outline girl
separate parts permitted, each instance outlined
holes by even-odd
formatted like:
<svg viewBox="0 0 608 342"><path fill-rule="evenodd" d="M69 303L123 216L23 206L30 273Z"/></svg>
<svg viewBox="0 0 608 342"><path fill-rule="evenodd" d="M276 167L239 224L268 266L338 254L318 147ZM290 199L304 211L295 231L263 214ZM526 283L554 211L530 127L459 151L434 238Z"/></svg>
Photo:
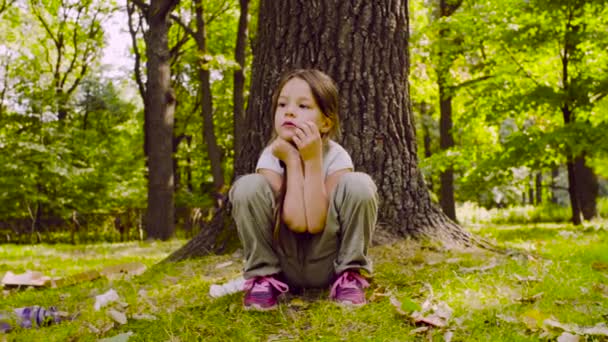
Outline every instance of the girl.
<svg viewBox="0 0 608 342"><path fill-rule="evenodd" d="M293 70L281 79L272 99L272 110L274 114L274 132L272 142L263 150L256 167L256 173L241 177L235 182L229 194L233 207L232 212L243 247L246 260L244 268L245 290L244 305L246 309L267 310L276 308L278 295L292 288L326 287L332 284L329 298L341 304L359 306L365 303L364 289L369 283L361 276L360 271L371 274L371 263L367 256L368 247L376 223L377 211L376 186L368 175L353 171L353 164L349 155L339 144L330 139L339 132L337 87L331 78L318 70Z"/></svg>

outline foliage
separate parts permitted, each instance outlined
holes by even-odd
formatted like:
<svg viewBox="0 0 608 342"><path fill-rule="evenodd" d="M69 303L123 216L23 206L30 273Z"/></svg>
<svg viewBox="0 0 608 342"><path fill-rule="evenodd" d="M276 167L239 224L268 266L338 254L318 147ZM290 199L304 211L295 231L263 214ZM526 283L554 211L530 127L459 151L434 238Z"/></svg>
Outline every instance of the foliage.
<svg viewBox="0 0 608 342"><path fill-rule="evenodd" d="M427 179L433 180L450 165L454 165L456 173L456 194L459 201L479 201L481 205L491 206L518 203L521 197L508 195L515 189L520 194L526 191L528 179L518 177L523 166L530 172L545 172L565 163L567 155L585 152L593 158L604 160L608 144L604 133L608 120L605 97L608 92L605 73L608 41L602 33L608 25L605 16L597 16L607 9L605 1L495 1L479 2L465 1L453 15L443 20L433 20L433 9L438 3L413 0L412 59L412 91L414 103L413 109L419 116L419 146L423 145L423 123L428 122L417 104L426 103L432 106L427 110L437 122L439 109L437 90L433 85L436 77L430 70L436 69L438 54L436 48L442 42L436 33L447 28L452 36L447 37L451 45L442 53L451 55L450 77L455 91L453 100L455 148L437 154L438 128L431 126L433 156L429 159L423 157L422 164ZM563 55L566 42L569 50L567 83L563 82ZM563 109L566 104L572 113L571 124L564 124ZM502 203L491 200L497 192L501 193ZM594 169L601 173L601 163L596 162Z"/></svg>

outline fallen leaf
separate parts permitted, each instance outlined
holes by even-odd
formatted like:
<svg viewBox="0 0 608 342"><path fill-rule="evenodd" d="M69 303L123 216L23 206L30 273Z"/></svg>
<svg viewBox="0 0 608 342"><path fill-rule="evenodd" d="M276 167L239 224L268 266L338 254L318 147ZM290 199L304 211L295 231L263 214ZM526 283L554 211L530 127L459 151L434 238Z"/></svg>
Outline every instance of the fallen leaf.
<svg viewBox="0 0 608 342"><path fill-rule="evenodd" d="M385 289L379 288L375 290L374 290L372 294L369 298L369 302L376 302L380 300L385 297L388 297L392 294L385 292L382 291Z"/></svg>
<svg viewBox="0 0 608 342"><path fill-rule="evenodd" d="M535 302L541 298L545 294L542 292L541 292L529 297L524 297L518 298L515 300L524 303L531 303Z"/></svg>
<svg viewBox="0 0 608 342"><path fill-rule="evenodd" d="M97 334L99 335L101 332L102 331L90 323L85 321L84 320L83 325L86 326L92 333Z"/></svg>
<svg viewBox="0 0 608 342"><path fill-rule="evenodd" d="M394 306L398 314L406 316L407 314L402 308L402 303L395 297L390 295L389 300L392 306Z"/></svg>
<svg viewBox="0 0 608 342"><path fill-rule="evenodd" d="M119 334L115 336L98 340L98 342L127 342L129 339L134 333L131 331L128 332Z"/></svg>
<svg viewBox="0 0 608 342"><path fill-rule="evenodd" d="M39 287L45 286L49 286L52 278L44 275L43 273L35 271L29 271L29 270L24 273L20 274L16 274L8 270L4 275L1 281L2 285L8 287L32 286Z"/></svg>
<svg viewBox="0 0 608 342"><path fill-rule="evenodd" d="M429 327L427 326L423 326L418 328L417 328L410 331L409 333L410 335L414 335L420 333L425 332L429 330Z"/></svg>
<svg viewBox="0 0 608 342"><path fill-rule="evenodd" d="M109 279L121 278L141 275L146 271L147 267L143 264L139 262L132 262L123 264L107 266L100 270L99 273Z"/></svg>
<svg viewBox="0 0 608 342"><path fill-rule="evenodd" d="M438 316L446 321L447 321L451 318L453 311L450 306L446 304L448 303L443 302L439 302L439 303L434 306L433 305L433 310L437 316Z"/></svg>
<svg viewBox="0 0 608 342"><path fill-rule="evenodd" d="M130 317L136 320L151 320L149 321L157 320L157 317L153 315L149 314L134 314Z"/></svg>
<svg viewBox="0 0 608 342"><path fill-rule="evenodd" d="M567 332L563 332L557 339L557 342L579 342L579 336L571 334Z"/></svg>
<svg viewBox="0 0 608 342"><path fill-rule="evenodd" d="M453 332L451 331L446 331L444 335L444 342L451 342L451 341L453 337Z"/></svg>
<svg viewBox="0 0 608 342"><path fill-rule="evenodd" d="M516 318L512 316L509 316L501 314L497 314L496 317L501 320L508 323L516 323L518 322Z"/></svg>
<svg viewBox="0 0 608 342"><path fill-rule="evenodd" d="M539 282L540 280L538 278L531 276L524 277L517 274L514 274L515 279L519 282L521 283L528 282Z"/></svg>
<svg viewBox="0 0 608 342"><path fill-rule="evenodd" d="M418 313L416 313L411 316L413 317L415 322L418 323L423 323L436 327L445 327L447 324L446 320L439 316L435 314L434 314L427 316L423 316Z"/></svg>
<svg viewBox="0 0 608 342"><path fill-rule="evenodd" d="M599 261L594 261L591 266L593 270L600 271L608 271L608 263Z"/></svg>
<svg viewBox="0 0 608 342"><path fill-rule="evenodd" d="M595 335L608 336L608 328L605 323L602 322L595 325L596 326L590 327L580 328L580 334L585 335Z"/></svg>
<svg viewBox="0 0 608 342"><path fill-rule="evenodd" d="M498 262L494 259L488 264L483 266L475 267L462 267L458 270L461 272L466 273L479 272L483 272L489 270L498 266Z"/></svg>
<svg viewBox="0 0 608 342"><path fill-rule="evenodd" d="M111 289L106 292L100 295L95 296L95 302L94 307L95 311L98 311L103 307L112 302L119 300L119 297L117 293L114 289Z"/></svg>
<svg viewBox="0 0 608 342"><path fill-rule="evenodd" d="M125 314L116 310L113 309L109 309L107 312L108 315L116 322L122 325L126 324L127 322L127 318Z"/></svg>
<svg viewBox="0 0 608 342"><path fill-rule="evenodd" d="M607 296L608 294L608 285L603 284L599 283L597 283L593 285L593 290L600 293L605 296Z"/></svg>
<svg viewBox="0 0 608 342"><path fill-rule="evenodd" d="M233 264L233 261L227 261L216 265L215 268L216 269L220 269L225 268Z"/></svg>
<svg viewBox="0 0 608 342"><path fill-rule="evenodd" d="M579 236L579 234L575 233L576 232L561 230L563 231L559 231L558 234L559 235L564 238L575 238Z"/></svg>

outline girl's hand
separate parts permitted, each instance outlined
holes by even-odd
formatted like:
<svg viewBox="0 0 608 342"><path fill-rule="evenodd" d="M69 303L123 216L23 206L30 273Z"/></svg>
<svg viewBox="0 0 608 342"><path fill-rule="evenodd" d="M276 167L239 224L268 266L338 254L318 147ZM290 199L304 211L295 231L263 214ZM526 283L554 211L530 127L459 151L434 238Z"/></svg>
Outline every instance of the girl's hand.
<svg viewBox="0 0 608 342"><path fill-rule="evenodd" d="M288 163L293 160L298 160L299 162L300 156L298 150L294 145L283 139L279 137L277 137L270 146L272 152L274 156L285 163Z"/></svg>
<svg viewBox="0 0 608 342"><path fill-rule="evenodd" d="M313 121L308 121L295 129L295 134L292 138L296 146L303 161L311 160L322 155L322 139L317 125Z"/></svg>

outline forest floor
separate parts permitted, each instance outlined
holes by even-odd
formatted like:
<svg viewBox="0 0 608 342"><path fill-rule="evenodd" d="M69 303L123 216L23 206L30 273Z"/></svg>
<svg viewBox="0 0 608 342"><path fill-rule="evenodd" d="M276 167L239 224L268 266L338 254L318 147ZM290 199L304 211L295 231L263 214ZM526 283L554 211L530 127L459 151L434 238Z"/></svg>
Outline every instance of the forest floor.
<svg viewBox="0 0 608 342"><path fill-rule="evenodd" d="M505 246L528 252L516 255L501 255L482 250L444 250L436 246L407 240L371 249L376 271L371 286L367 290L368 305L357 309L341 307L327 300L328 291L319 291L283 298L277 311L261 313L242 310L242 292L213 299L209 295L210 286L239 277L242 264L240 252L172 264L156 264L185 241L81 245L0 245L0 278L8 271L19 273L29 270L39 271L49 276L59 277L129 262L139 262L147 266L146 272L139 275L121 274L64 287L40 289L4 289L0 298L0 319L15 326L13 309L36 305L47 308L53 306L70 315L70 320L44 327L29 329L14 327L13 331L0 334L0 341L166 341L292 341L353 341L362 339L376 341L529 341L544 340L573 341L608 341L608 222L600 221L580 227L564 224L506 225L468 225L467 229ZM95 311L96 296L112 289L116 291L119 299Z"/></svg>

